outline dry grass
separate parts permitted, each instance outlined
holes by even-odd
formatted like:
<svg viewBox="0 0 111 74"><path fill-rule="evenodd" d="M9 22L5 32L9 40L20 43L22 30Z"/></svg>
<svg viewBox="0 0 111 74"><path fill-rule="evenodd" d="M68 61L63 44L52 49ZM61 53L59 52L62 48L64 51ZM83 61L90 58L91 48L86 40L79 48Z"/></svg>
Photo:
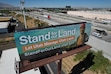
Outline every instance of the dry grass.
<svg viewBox="0 0 111 74"><path fill-rule="evenodd" d="M2 17L4 18L0 18L0 21L7 21L11 19L9 18Z"/></svg>
<svg viewBox="0 0 111 74"><path fill-rule="evenodd" d="M31 19L30 19L26 21L28 28L32 28L37 27L34 21L36 19L33 18Z"/></svg>
<svg viewBox="0 0 111 74"><path fill-rule="evenodd" d="M71 70L73 67L74 66L80 61L74 61L75 56L73 55L65 58L63 58L62 63L62 68L65 74L69 74ZM89 70L87 70L82 73L84 74L96 74L96 73Z"/></svg>
<svg viewBox="0 0 111 74"><path fill-rule="evenodd" d="M14 40L14 38L13 37L9 37L4 39L7 41Z"/></svg>
<svg viewBox="0 0 111 74"><path fill-rule="evenodd" d="M14 37L9 37L5 38L0 38L0 43L7 42L14 40Z"/></svg>
<svg viewBox="0 0 111 74"><path fill-rule="evenodd" d="M34 24L34 19L27 19L26 22L28 28L32 28L36 27L35 22ZM23 16L21 16L17 17L18 20L23 23L24 21Z"/></svg>
<svg viewBox="0 0 111 74"><path fill-rule="evenodd" d="M75 62L73 61L74 57L73 55L68 57L67 57L62 60L62 64L63 72L64 70L65 74L69 74L74 65L75 65L79 62Z"/></svg>
<svg viewBox="0 0 111 74"><path fill-rule="evenodd" d="M48 26L48 23L40 20L39 19L35 19L31 17L27 16L26 17L26 23L28 28L33 28L41 26L41 27L44 26ZM24 23L23 15L19 14L17 15L14 13L10 15L14 16L17 20L18 19L21 23ZM6 38L0 38L0 43L8 42L14 40L14 38L12 37L8 37ZM10 20L10 18L0 18L0 21L3 21Z"/></svg>
<svg viewBox="0 0 111 74"><path fill-rule="evenodd" d="M28 16L26 16L26 23L28 28L33 28L41 26L39 27L43 26L41 27L45 26L48 26L48 23L40 20L38 19L33 18ZM22 15L19 14L15 16L20 22L24 23L24 20Z"/></svg>

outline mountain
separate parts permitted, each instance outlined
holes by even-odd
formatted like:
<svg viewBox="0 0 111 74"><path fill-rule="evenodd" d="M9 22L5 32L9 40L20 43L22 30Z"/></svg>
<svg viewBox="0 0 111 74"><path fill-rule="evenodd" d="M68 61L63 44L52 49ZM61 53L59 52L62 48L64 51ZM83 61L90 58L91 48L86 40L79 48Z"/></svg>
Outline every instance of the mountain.
<svg viewBox="0 0 111 74"><path fill-rule="evenodd" d="M8 4L4 3L0 3L0 8L13 8L15 6Z"/></svg>

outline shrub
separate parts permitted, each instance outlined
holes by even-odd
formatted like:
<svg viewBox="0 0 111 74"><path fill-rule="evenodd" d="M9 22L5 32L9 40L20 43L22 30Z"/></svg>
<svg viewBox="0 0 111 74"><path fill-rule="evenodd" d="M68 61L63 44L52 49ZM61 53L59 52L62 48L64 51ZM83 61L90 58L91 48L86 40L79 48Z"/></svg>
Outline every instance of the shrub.
<svg viewBox="0 0 111 74"><path fill-rule="evenodd" d="M111 74L111 64L109 60L102 55L102 51L95 52L91 50L88 50L86 51L81 52L76 55L74 60L76 61L80 60L79 61L86 57L89 52L92 52L95 56L93 60L94 64L95 65L93 65L89 68L90 70L96 72L97 74L100 70L101 74L106 74L104 73Z"/></svg>

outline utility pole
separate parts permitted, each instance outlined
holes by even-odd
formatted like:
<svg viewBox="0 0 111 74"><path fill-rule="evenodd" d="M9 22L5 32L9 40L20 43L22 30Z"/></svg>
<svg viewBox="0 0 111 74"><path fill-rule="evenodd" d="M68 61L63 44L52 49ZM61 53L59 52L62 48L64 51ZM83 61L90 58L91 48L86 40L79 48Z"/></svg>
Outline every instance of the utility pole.
<svg viewBox="0 0 111 74"><path fill-rule="evenodd" d="M27 29L26 20L24 8L24 2L25 4L24 0L20 0L21 8L21 9L23 13L24 19L25 29Z"/></svg>

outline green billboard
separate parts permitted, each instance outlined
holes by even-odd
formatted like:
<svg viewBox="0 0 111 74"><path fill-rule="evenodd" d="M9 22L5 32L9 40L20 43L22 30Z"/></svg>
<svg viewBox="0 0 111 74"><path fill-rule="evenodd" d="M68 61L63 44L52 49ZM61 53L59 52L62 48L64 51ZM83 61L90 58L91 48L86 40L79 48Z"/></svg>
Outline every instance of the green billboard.
<svg viewBox="0 0 111 74"><path fill-rule="evenodd" d="M63 51L65 49L67 50L74 47L77 47L84 44L84 42L87 42L88 41L91 29L91 25L92 24L83 22L81 23L73 23L69 24L61 25L50 27L39 29L30 30L18 32L17 31L14 35L15 39L17 48L18 48L18 52L20 56L21 60L27 60L27 59L29 60L34 58L34 57L38 58L36 57L40 58L40 56L45 57L49 55L51 55L51 53L56 53L56 52ZM57 51L55 52L54 52L52 51ZM48 53L49 51L50 53Z"/></svg>

